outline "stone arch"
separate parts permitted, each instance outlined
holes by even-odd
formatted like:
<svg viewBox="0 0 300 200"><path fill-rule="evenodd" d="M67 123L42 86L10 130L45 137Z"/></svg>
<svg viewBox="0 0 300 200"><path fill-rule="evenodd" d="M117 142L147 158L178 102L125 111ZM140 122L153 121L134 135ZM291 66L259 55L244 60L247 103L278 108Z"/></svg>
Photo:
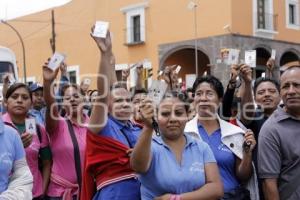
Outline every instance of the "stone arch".
<svg viewBox="0 0 300 200"><path fill-rule="evenodd" d="M297 50L293 49L287 49L287 51L286 49L282 55L281 54L280 61L280 66L284 66L286 64L290 62L297 61L299 61L300 59L300 54Z"/></svg>

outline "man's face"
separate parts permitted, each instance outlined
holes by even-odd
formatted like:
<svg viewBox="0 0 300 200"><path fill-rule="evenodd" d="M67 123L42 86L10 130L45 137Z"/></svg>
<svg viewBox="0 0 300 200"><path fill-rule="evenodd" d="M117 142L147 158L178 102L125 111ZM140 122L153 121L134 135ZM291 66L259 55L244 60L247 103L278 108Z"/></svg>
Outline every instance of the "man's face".
<svg viewBox="0 0 300 200"><path fill-rule="evenodd" d="M143 100L146 99L147 95L144 93L140 93L135 95L134 96L132 100L134 111L134 120L138 121L142 120L139 110L140 105Z"/></svg>
<svg viewBox="0 0 300 200"><path fill-rule="evenodd" d="M123 88L117 88L112 90L110 95L109 102L109 111L112 116L121 121L125 121L130 120L130 118L133 112L133 108L131 100L131 96L130 92Z"/></svg>
<svg viewBox="0 0 300 200"><path fill-rule="evenodd" d="M42 89L38 89L40 90L37 90L33 92L32 93L32 107L37 110L38 110L42 109L45 105L43 94L43 90Z"/></svg>
<svg viewBox="0 0 300 200"><path fill-rule="evenodd" d="M300 68L294 68L282 74L281 79L281 89L280 94L288 113L293 113L295 112L300 113Z"/></svg>
<svg viewBox="0 0 300 200"><path fill-rule="evenodd" d="M274 111L277 107L280 102L280 97L279 92L275 85L271 82L267 81L268 82L263 82L258 85L255 95L255 100L258 105L265 111L267 112L270 111Z"/></svg>

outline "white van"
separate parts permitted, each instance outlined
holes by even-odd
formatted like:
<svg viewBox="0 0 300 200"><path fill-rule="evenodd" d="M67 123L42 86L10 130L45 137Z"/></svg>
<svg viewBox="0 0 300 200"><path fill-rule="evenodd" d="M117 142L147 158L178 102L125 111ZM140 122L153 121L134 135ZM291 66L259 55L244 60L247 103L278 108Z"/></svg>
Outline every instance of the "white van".
<svg viewBox="0 0 300 200"><path fill-rule="evenodd" d="M1 46L0 47L0 100L4 99L3 98L2 96L3 80L3 75L7 73L10 73L16 81L17 79L18 81L18 75L16 61L16 57L14 53L11 49Z"/></svg>

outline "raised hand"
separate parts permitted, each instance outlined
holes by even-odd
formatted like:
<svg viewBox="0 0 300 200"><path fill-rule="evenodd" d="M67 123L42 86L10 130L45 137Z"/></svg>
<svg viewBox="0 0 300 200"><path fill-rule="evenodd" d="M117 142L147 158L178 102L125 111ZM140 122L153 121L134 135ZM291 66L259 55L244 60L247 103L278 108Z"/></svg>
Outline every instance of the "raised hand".
<svg viewBox="0 0 300 200"><path fill-rule="evenodd" d="M275 60L271 58L270 57L266 64L266 67L271 71L274 69L275 65Z"/></svg>
<svg viewBox="0 0 300 200"><path fill-rule="evenodd" d="M230 81L234 82L235 80L236 82L236 79L239 73L239 70L240 66L238 65L231 65L231 76Z"/></svg>
<svg viewBox="0 0 300 200"><path fill-rule="evenodd" d="M145 126L149 128L153 128L152 124L154 116L155 116L155 110L153 101L152 101L149 99L145 99L140 103L139 110L139 111Z"/></svg>
<svg viewBox="0 0 300 200"><path fill-rule="evenodd" d="M44 63L43 68L43 77L44 81L46 81L50 82L54 81L57 76L59 69L60 68L58 68L54 71L49 68L48 69L48 64L50 59L48 59L48 61ZM63 62L61 65L65 65Z"/></svg>
<svg viewBox="0 0 300 200"><path fill-rule="evenodd" d="M167 66L164 68L162 77L165 81L166 83L170 84L171 82L173 73L175 73L175 68L176 70L177 65L173 65L171 66ZM170 79L171 77L171 81Z"/></svg>
<svg viewBox="0 0 300 200"><path fill-rule="evenodd" d="M62 63L59 68L61 72L62 75L67 75L67 65L64 63Z"/></svg>
<svg viewBox="0 0 300 200"><path fill-rule="evenodd" d="M249 66L244 64L244 66L243 64L240 68L240 73L241 77L244 81L249 83L250 82L252 81L252 70Z"/></svg>
<svg viewBox="0 0 300 200"><path fill-rule="evenodd" d="M103 38L97 37L93 35L94 29L95 27L93 26L91 30L91 33L90 34L92 38L93 38L101 52L103 53L107 52L111 52L112 50L112 44L110 35L110 31L107 31L107 33L106 38Z"/></svg>
<svg viewBox="0 0 300 200"><path fill-rule="evenodd" d="M123 70L122 71L122 81L126 81L128 77L130 74L130 69L125 69Z"/></svg>

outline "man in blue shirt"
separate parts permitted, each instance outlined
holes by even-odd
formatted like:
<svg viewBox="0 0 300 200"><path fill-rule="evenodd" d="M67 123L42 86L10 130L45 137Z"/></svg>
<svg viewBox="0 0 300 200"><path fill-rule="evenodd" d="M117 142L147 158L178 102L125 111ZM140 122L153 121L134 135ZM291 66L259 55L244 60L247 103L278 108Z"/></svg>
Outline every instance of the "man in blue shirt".
<svg viewBox="0 0 300 200"><path fill-rule="evenodd" d="M124 84L119 84L112 86L116 77L112 60L113 56L110 35L109 31L105 39L92 36L98 46L101 53L101 61L99 67L98 77L97 81L98 97L96 102L93 106L93 109L91 114L89 130L93 133L113 139L123 144L129 148L127 149L132 149L137 141L139 133L141 129L133 124L130 120L133 113L133 107L131 101L131 94L124 86ZM114 199L116 200L120 199L125 200L140 200L140 182L132 176L124 177L126 176L120 176L112 180L106 181L105 186L99 189L93 199L98 200ZM117 160L112 160L111 164L119 162ZM101 171L97 175L101 176Z"/></svg>
<svg viewBox="0 0 300 200"><path fill-rule="evenodd" d="M43 95L43 87L41 84L37 83L34 83L30 85L29 88L32 94L32 107L29 112L30 115L35 118L35 119L38 124L45 125L45 114L46 110L45 103Z"/></svg>

